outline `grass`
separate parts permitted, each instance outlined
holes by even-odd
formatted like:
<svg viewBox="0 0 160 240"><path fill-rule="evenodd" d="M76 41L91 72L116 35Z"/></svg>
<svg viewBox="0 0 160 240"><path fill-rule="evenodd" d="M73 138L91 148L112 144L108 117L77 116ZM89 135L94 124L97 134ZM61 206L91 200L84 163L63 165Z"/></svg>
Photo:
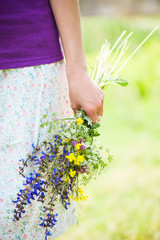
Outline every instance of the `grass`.
<svg viewBox="0 0 160 240"><path fill-rule="evenodd" d="M149 240L160 240L160 154L160 148L159 144L160 136L160 49L159 45L160 31L157 31L127 65L123 71L123 76L129 80L129 86L125 88L115 87L110 87L105 91L104 116L101 125L101 136L99 139L105 146L109 147L114 158L111 168L107 173L102 175L96 180L91 183L86 190L86 194L89 196L88 200L79 211L79 227L74 225L62 236L58 240ZM102 44L107 37L112 44L124 29L135 32L132 38L131 50L135 48L154 27L160 20L158 17L108 18L95 17L82 19L82 27L85 49L87 60L93 66Z"/></svg>

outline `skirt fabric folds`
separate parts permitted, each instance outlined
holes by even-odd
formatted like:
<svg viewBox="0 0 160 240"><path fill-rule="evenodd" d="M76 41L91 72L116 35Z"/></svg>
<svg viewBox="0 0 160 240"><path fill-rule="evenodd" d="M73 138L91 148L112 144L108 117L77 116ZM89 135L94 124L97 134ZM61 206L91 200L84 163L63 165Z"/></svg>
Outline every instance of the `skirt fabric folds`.
<svg viewBox="0 0 160 240"><path fill-rule="evenodd" d="M40 222L40 213L41 203L33 202L32 204L28 205L26 210L19 222L13 222L13 210L15 206L11 201L17 199L17 194L20 188L23 188L24 179L19 174L20 159L26 157L28 153L33 151L32 143L36 146L45 139L47 139L47 129L39 127L44 113L51 117L51 113L55 112L57 118L69 117L73 116L73 112L70 106L68 91L68 84L67 80L64 60L61 61L54 63L14 69L0 70L0 240L26 240L40 240L44 239L45 233L44 229L39 226ZM58 202L55 208L55 213L58 213L57 222L55 226L51 230L52 236L47 239L55 239L62 234L66 232L67 228L77 222L76 209L76 203L73 201L64 212Z"/></svg>

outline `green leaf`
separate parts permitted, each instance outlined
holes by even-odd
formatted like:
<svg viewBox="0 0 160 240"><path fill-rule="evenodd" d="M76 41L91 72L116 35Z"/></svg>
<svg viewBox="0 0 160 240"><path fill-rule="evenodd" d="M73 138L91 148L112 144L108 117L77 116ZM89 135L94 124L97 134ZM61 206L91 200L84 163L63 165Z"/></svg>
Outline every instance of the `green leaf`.
<svg viewBox="0 0 160 240"><path fill-rule="evenodd" d="M121 86L123 86L123 87L128 85L128 81L125 79L121 77L118 77L112 80L112 81Z"/></svg>
<svg viewBox="0 0 160 240"><path fill-rule="evenodd" d="M92 129L96 129L96 128L100 127L100 124L96 123L98 124L94 124L92 127Z"/></svg>
<svg viewBox="0 0 160 240"><path fill-rule="evenodd" d="M47 117L47 115L45 113L43 116L43 119Z"/></svg>
<svg viewBox="0 0 160 240"><path fill-rule="evenodd" d="M52 113L52 116L55 117L57 115L54 113Z"/></svg>

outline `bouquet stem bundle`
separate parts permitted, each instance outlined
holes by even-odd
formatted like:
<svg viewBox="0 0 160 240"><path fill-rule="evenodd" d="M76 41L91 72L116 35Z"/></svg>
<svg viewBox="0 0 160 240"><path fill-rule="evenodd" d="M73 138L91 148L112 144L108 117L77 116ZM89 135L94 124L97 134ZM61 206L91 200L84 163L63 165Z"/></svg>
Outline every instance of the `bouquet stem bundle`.
<svg viewBox="0 0 160 240"><path fill-rule="evenodd" d="M42 123L40 127L49 126L48 132L49 140L45 140L38 146L33 145L33 152L28 154L26 159L21 159L21 165L19 169L19 173L24 179L24 189L20 189L20 191L17 195L17 200L13 201L15 205L14 214L14 221L18 221L25 212L26 205L32 203L32 201L40 201L42 204L42 210L40 218L41 222L39 226L45 228L45 240L51 234L49 229L56 225L58 213L54 212L56 202L59 201L66 211L71 203L71 199L75 201L85 201L88 196L84 196L82 188L88 184L91 180L95 178L107 169L112 159L108 149L104 149L104 147L97 144L96 137L99 136L98 130L99 124L93 124L92 120L88 117L81 108L73 118L68 118L55 120L55 113L52 114L54 120ZM157 25L154 29L125 61L122 61L125 53L128 48L128 41L132 34L131 32L124 40L125 30L121 35L113 46L113 48L107 40L106 41L102 48L93 72L91 77L103 90L110 84L117 84L121 86L125 86L128 84L127 80L117 75L130 59L151 35L155 32L158 27ZM35 167L33 171L26 175L26 170L31 169L31 165ZM48 115L43 115L44 120Z"/></svg>

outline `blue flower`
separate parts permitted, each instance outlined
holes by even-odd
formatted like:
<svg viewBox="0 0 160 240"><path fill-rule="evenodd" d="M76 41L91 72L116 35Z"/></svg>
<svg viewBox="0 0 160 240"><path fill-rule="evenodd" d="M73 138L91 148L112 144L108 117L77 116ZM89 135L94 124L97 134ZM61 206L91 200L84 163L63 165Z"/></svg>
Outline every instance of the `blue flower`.
<svg viewBox="0 0 160 240"><path fill-rule="evenodd" d="M69 159L66 164L67 164L68 167L69 165Z"/></svg>
<svg viewBox="0 0 160 240"><path fill-rule="evenodd" d="M57 219L56 221L55 216L53 216L52 220L53 222L57 222Z"/></svg>
<svg viewBox="0 0 160 240"><path fill-rule="evenodd" d="M55 155L51 155L49 158L50 161L53 161L52 157L53 158L55 158Z"/></svg>
<svg viewBox="0 0 160 240"><path fill-rule="evenodd" d="M47 240L47 236L51 236L51 233L49 232L47 232L45 236L45 240Z"/></svg>
<svg viewBox="0 0 160 240"><path fill-rule="evenodd" d="M11 201L14 203L18 203L18 202L20 198L18 196L16 201Z"/></svg>
<svg viewBox="0 0 160 240"><path fill-rule="evenodd" d="M57 170L55 167L53 170L54 173L58 171Z"/></svg>
<svg viewBox="0 0 160 240"><path fill-rule="evenodd" d="M65 203L65 209L68 210L67 205L67 203Z"/></svg>
<svg viewBox="0 0 160 240"><path fill-rule="evenodd" d="M32 143L33 150L35 148L34 144Z"/></svg>
<svg viewBox="0 0 160 240"><path fill-rule="evenodd" d="M65 154L66 153L66 149L64 148L63 150L63 154Z"/></svg>
<svg viewBox="0 0 160 240"><path fill-rule="evenodd" d="M42 207L45 208L41 211L46 212L48 209L44 206ZM42 216L40 219L42 220Z"/></svg>
<svg viewBox="0 0 160 240"><path fill-rule="evenodd" d="M29 198L27 200L28 205L29 204L31 204L31 202Z"/></svg>
<svg viewBox="0 0 160 240"><path fill-rule="evenodd" d="M41 221L42 219L42 223L39 224L39 226L43 226L45 221L45 218L44 220L41 216L40 219Z"/></svg>

